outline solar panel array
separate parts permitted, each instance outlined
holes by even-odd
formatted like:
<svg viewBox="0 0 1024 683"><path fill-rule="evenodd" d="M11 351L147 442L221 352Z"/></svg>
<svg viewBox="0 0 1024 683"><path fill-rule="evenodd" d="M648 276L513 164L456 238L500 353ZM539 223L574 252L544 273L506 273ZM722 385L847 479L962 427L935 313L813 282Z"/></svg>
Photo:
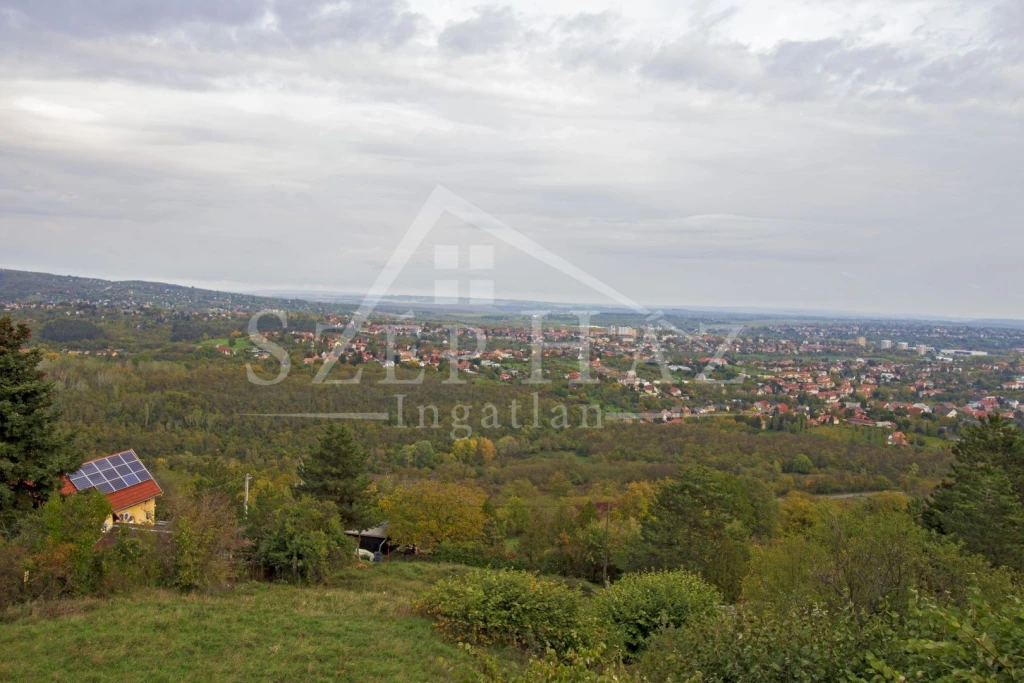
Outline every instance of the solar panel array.
<svg viewBox="0 0 1024 683"><path fill-rule="evenodd" d="M148 471L134 453L129 451L86 463L77 471L68 477L72 483L79 491L93 487L106 494L121 490L152 478Z"/></svg>

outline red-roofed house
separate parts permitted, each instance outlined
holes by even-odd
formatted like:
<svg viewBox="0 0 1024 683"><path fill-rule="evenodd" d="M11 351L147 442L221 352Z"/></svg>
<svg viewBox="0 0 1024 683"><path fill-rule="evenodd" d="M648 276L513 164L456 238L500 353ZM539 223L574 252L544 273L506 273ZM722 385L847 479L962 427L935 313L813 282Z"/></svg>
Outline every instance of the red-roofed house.
<svg viewBox="0 0 1024 683"><path fill-rule="evenodd" d="M900 431L896 431L888 437L887 441L889 445L904 446L908 446L908 441L906 435Z"/></svg>
<svg viewBox="0 0 1024 683"><path fill-rule="evenodd" d="M155 498L162 494L162 490L132 450L91 460L83 464L79 470L64 477L61 494L70 495L93 487L104 494L113 509L113 519L108 520L107 529L114 522L136 524L153 524L155 520Z"/></svg>

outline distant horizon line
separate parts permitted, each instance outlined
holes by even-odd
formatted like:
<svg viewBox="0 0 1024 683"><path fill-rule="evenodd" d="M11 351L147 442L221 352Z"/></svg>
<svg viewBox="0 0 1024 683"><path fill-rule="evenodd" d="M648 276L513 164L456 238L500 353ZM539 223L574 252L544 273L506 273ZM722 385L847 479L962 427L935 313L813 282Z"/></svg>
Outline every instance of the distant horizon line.
<svg viewBox="0 0 1024 683"><path fill-rule="evenodd" d="M726 305L710 306L709 305L663 304L646 304L653 309L660 309L667 313L678 312L722 313L734 315L820 318L841 318L849 320L879 320L925 322L946 322L965 325L996 324L1024 325L1024 318L949 316L927 314L889 313L828 309ZM195 289L213 292L273 299L294 299L315 303L358 303L366 293L333 289L305 288L281 288L253 289L254 285L239 282L194 280L154 280L137 277L118 279L88 275L64 274L38 269L0 267L0 270L55 277L63 277L123 284L135 282ZM562 307L587 306L600 308L602 313L629 312L613 305L590 302L572 302L524 298L495 299L495 304L544 304ZM391 304L405 300L425 300L408 302L449 311L463 309L462 304L434 305L430 294L397 293L384 296L383 300Z"/></svg>

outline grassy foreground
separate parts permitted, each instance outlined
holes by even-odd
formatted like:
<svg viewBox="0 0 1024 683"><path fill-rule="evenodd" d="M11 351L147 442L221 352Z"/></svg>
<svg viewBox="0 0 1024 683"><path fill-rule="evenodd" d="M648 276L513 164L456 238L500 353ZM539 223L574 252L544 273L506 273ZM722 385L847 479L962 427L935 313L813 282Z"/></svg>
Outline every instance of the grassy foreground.
<svg viewBox="0 0 1024 683"><path fill-rule="evenodd" d="M159 590L106 600L61 601L20 608L0 624L0 680L97 681L347 680L354 681L452 681L451 667L469 659L461 650L440 640L427 621L411 613L411 601L436 580L465 570L457 566L394 562L347 571L336 588L249 584L215 596L190 596Z"/></svg>

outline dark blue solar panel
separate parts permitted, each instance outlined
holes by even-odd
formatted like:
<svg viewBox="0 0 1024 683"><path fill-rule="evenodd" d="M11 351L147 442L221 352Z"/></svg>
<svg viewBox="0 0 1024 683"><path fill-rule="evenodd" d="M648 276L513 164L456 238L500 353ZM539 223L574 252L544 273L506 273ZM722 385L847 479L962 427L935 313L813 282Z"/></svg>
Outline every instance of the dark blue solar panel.
<svg viewBox="0 0 1024 683"><path fill-rule="evenodd" d="M82 468L68 477L79 491L93 486L104 493L111 493L145 481L152 480L152 477L134 453L126 452L83 464Z"/></svg>

